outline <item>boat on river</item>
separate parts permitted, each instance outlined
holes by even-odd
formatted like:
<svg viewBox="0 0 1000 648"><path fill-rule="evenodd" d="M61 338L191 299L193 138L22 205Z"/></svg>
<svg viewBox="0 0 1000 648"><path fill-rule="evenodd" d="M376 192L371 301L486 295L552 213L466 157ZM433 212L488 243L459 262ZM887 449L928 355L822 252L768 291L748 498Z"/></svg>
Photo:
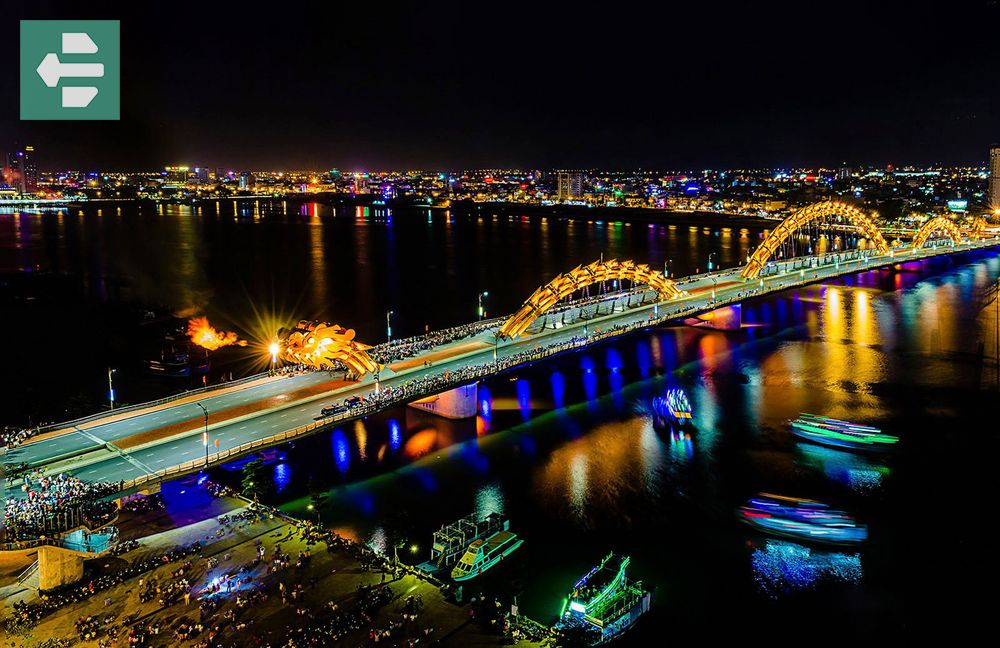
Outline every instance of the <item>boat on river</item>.
<svg viewBox="0 0 1000 648"><path fill-rule="evenodd" d="M831 508L826 504L818 501L762 493L749 499L747 503L738 509L738 516L744 522L757 529L767 533L803 541L839 545L849 545L861 543L867 539L867 526L856 522L854 518L845 512Z"/></svg>
<svg viewBox="0 0 1000 648"><path fill-rule="evenodd" d="M498 532L509 530L509 519L501 514L493 512L480 519L474 515L470 515L444 526L433 534L430 560L419 565L418 568L429 573L435 573L451 567L462 557L475 540L488 537Z"/></svg>
<svg viewBox="0 0 1000 648"><path fill-rule="evenodd" d="M692 410L690 402L684 390L678 388L667 390L666 394L653 398L652 407L656 420L664 424L686 425L692 421Z"/></svg>
<svg viewBox="0 0 1000 648"><path fill-rule="evenodd" d="M893 448L899 441L898 437L884 433L878 428L862 425L818 415L803 413L790 423L792 433L803 440L822 445L843 449L862 451L881 451Z"/></svg>
<svg viewBox="0 0 1000 648"><path fill-rule="evenodd" d="M451 575L452 579L459 582L472 579L479 576L501 562L523 544L523 540L510 531L505 530L496 533L486 538L477 539L470 544L468 549L452 570Z"/></svg>
<svg viewBox="0 0 1000 648"><path fill-rule="evenodd" d="M651 593L643 589L641 582L629 580L627 572L631 557L612 552L578 581L564 602L563 608L557 627L582 627L591 633L594 645L604 643L615 638L634 625L640 616L650 609Z"/></svg>

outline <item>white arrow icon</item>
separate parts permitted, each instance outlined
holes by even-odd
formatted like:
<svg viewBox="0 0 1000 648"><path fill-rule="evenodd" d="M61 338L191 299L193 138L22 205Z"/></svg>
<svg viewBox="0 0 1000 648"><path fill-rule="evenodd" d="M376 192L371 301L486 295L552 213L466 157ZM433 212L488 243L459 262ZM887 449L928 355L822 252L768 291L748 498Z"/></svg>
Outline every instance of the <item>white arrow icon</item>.
<svg viewBox="0 0 1000 648"><path fill-rule="evenodd" d="M104 63L62 63L55 52L49 52L43 59L36 70L47 87L53 88L57 86L61 78L99 78L104 76ZM98 52L98 47L87 33L75 32L62 33L62 54L93 54ZM98 93L98 88L91 86L62 87L62 108L86 108Z"/></svg>
<svg viewBox="0 0 1000 648"><path fill-rule="evenodd" d="M48 87L56 87L62 77L104 77L104 63L64 63L59 61L57 54L49 52L44 58L36 70L44 82Z"/></svg>

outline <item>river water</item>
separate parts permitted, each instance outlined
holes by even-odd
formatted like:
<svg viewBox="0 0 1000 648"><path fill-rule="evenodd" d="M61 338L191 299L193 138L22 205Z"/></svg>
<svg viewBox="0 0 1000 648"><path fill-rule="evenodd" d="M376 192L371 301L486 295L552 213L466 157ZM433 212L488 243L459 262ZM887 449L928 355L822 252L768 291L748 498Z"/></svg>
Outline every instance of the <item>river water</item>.
<svg viewBox="0 0 1000 648"><path fill-rule="evenodd" d="M403 407L295 442L285 461L272 465L276 504L305 517L308 489L330 489L322 523L390 554L394 539L402 539L401 557L413 563L427 558L432 531L468 513L504 512L526 544L509 559L465 589L516 598L522 612L542 622L553 622L572 583L611 549L632 555L632 574L654 591L653 610L629 636L629 644L649 645L683 637L718 638L737 632L787 643L796 635L850 639L937 629L974 630L985 624L998 571L991 513L998 437L994 414L997 401L995 305L983 309L982 294L1000 275L1000 256L987 251L868 272L745 304L742 331L722 332L681 326L649 331L506 374L480 385L478 417L454 422ZM355 325L361 339L381 339L386 308L397 310L401 334L472 319L477 290L488 290L494 307L507 313L545 277L604 255L673 262L679 275L703 266L710 251L726 267L744 256L758 232L662 226L436 214L334 213L307 204L274 214L204 213L170 206L162 213L2 216L1 264L7 270L43 263L86 278L88 300L102 301L100 276L126 276L131 297L202 312L240 330L260 304ZM859 549L831 550L764 538L737 522L733 509L757 491L820 499L847 510L869 525L870 539ZM802 411L875 424L901 437L900 449L889 456L863 456L797 443L786 423ZM670 386L686 389L694 409L694 426L683 436L657 431L643 411L650 399ZM217 470L216 479L238 481L238 473Z"/></svg>

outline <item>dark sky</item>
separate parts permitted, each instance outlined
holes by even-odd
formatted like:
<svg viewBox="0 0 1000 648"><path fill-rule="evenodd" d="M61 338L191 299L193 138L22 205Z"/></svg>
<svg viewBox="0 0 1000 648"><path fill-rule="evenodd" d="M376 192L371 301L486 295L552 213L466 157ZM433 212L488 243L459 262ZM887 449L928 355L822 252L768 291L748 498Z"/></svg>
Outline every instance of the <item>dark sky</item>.
<svg viewBox="0 0 1000 648"><path fill-rule="evenodd" d="M722 167L858 164L982 163L988 144L1000 140L1000 4L999 0L765 2L559 3L411 3L396 9L389 3L125 2L103 6L96 2L7 4L2 12L0 42L8 69L0 73L0 151L24 142L36 145L43 168L155 168L177 163L244 168L459 168L496 166L688 169ZM122 22L122 118L120 122L20 122L17 114L18 19L119 18Z"/></svg>

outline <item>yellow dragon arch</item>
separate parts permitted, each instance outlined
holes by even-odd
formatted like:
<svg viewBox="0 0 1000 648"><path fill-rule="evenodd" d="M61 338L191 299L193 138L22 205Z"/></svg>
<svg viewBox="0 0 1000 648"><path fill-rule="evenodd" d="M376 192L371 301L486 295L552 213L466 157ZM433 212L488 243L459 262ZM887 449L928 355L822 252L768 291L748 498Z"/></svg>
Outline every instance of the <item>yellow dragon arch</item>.
<svg viewBox="0 0 1000 648"><path fill-rule="evenodd" d="M889 246L873 219L858 209L844 203L833 201L824 201L807 206L792 213L770 232L749 258L748 263L740 275L745 279L755 279L768 261L771 259L782 243L791 237L802 227L813 221L830 216L839 216L845 218L857 227L859 232L881 253L888 253Z"/></svg>
<svg viewBox="0 0 1000 648"><path fill-rule="evenodd" d="M928 221L921 226L914 238L912 244L912 248L916 250L922 247L929 239L931 235L939 231L944 231L952 240L956 244L961 243L963 236L959 227L952 221L944 217L939 216Z"/></svg>
<svg viewBox="0 0 1000 648"><path fill-rule="evenodd" d="M568 272L561 274L544 286L537 289L523 304L520 309L507 320L498 332L500 336L512 339L522 335L532 323L564 298L587 286L610 280L629 280L637 284L646 285L658 293L661 299L675 298L683 293L671 280L644 264L638 264L632 260L613 260L600 260L584 266L579 266Z"/></svg>

